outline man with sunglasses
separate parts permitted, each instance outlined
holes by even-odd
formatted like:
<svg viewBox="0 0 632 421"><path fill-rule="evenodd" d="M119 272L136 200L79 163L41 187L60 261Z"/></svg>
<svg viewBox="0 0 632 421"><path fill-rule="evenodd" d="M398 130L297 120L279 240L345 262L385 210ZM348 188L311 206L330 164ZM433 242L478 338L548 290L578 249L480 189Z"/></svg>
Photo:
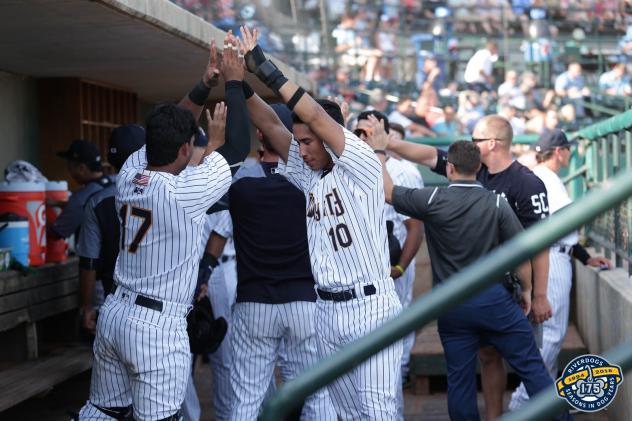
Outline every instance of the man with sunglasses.
<svg viewBox="0 0 632 421"><path fill-rule="evenodd" d="M554 244L549 251L549 267L547 296L551 304L553 316L542 324L543 330L543 337L540 352L551 377L556 380L558 373L558 357L567 331L570 302L570 294L572 282L572 272L571 255L586 264L597 267L609 268L613 265L609 260L601 257L591 257L588 253L578 242L578 232L574 231ZM568 167L571 154L570 148L578 142L568 140L564 132L558 129L544 130L534 147L538 164L532 171L541 179L546 186L550 213L555 213L572 202L565 187L558 174L562 168ZM530 399L522 382L512 395L509 407L512 411L518 409Z"/></svg>
<svg viewBox="0 0 632 421"><path fill-rule="evenodd" d="M472 133L472 142L477 145L480 151L482 165L476 177L483 186L506 199L525 229L548 216L548 204L546 188L541 180L526 167L513 160L510 148L513 136L513 131L509 122L503 117L496 115L489 115L479 120ZM503 408L503 393L506 388L506 371L500 355L493 347L482 345L479 354L483 393L485 399L486 419L493 420L501 415ZM539 324L550 318L552 313L547 296L548 268L549 261L547 249L532 259L533 277L533 298L530 316L532 321ZM434 147L402 141L391 141L388 148L406 159L428 166L435 172L445 176L447 165L447 152ZM541 331L536 333L536 339L540 335Z"/></svg>

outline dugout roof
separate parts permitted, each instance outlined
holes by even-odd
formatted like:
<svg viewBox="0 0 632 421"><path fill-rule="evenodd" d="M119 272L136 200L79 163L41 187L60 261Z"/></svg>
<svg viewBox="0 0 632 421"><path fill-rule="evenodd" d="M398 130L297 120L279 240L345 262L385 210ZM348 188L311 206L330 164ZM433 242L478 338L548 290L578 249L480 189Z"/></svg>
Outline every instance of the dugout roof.
<svg viewBox="0 0 632 421"><path fill-rule="evenodd" d="M166 0L3 0L0 4L0 70L39 78L50 77L76 77L102 82L137 93L141 100L152 103L178 99L200 78L208 57L208 44L212 38L221 46L224 33L209 23ZM279 61L274 61L288 78L297 81L306 89L312 90L312 83L307 77ZM269 97L272 93L255 78L248 74L247 79L258 93ZM223 88L213 91L212 98L223 97Z"/></svg>

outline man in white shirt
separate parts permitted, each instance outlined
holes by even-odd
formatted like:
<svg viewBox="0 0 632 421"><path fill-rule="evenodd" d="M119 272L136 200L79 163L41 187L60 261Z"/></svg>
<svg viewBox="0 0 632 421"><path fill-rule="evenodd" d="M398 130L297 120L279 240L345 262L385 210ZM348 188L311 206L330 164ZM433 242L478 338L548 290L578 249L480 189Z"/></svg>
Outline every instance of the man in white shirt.
<svg viewBox="0 0 632 421"><path fill-rule="evenodd" d="M489 91L489 87L493 82L492 71L493 63L497 58L497 47L495 43L490 41L486 45L486 47L476 52L470 59L467 64L464 75L464 80L468 86L468 88L478 92Z"/></svg>
<svg viewBox="0 0 632 421"><path fill-rule="evenodd" d="M550 375L555 380L558 376L558 356L567 330L572 279L571 255L586 264L597 267L610 268L613 264L608 260L601 257L591 257L578 243L579 238L578 232L574 231L551 246L549 254L549 269L547 295L553 314L551 318L543 322L543 338L540 352ZM542 181L546 187L550 214L555 213L572 202L558 174L562 168L568 167L571 153L570 149L577 141L569 141L564 133L558 129L544 131L535 145L536 155L538 163L532 170ZM525 388L522 383L512 395L509 408L514 411L524 405L529 399Z"/></svg>

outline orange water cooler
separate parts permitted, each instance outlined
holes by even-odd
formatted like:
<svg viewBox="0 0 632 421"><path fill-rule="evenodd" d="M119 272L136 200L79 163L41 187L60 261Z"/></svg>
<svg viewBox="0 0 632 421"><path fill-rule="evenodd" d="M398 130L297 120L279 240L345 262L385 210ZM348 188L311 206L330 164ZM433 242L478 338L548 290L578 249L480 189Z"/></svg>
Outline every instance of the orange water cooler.
<svg viewBox="0 0 632 421"><path fill-rule="evenodd" d="M68 242L64 239L57 239L53 240L49 238L46 244L46 263L62 263L67 260ZM45 194L46 199L53 199L51 200L66 202L69 196L67 181L50 181L45 184L46 191ZM47 228L51 227L54 222L61 213L62 212L62 208L58 206L51 206L46 203L46 224Z"/></svg>
<svg viewBox="0 0 632 421"><path fill-rule="evenodd" d="M44 183L19 182L12 183L2 182L0 185L0 214L11 213L27 218L29 227L29 262L30 266L39 266L45 264L46 252L46 224L45 201L45 187Z"/></svg>

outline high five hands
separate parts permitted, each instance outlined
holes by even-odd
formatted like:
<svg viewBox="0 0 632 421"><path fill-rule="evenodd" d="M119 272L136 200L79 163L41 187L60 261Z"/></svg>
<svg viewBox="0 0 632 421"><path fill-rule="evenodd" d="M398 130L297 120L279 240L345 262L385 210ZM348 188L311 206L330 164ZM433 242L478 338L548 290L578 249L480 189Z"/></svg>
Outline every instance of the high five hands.
<svg viewBox="0 0 632 421"><path fill-rule="evenodd" d="M244 77L244 71L245 65L243 55L239 52L242 50L240 40L232 34L232 31L229 31L224 41L222 56L221 72L226 82L232 80L242 81Z"/></svg>

